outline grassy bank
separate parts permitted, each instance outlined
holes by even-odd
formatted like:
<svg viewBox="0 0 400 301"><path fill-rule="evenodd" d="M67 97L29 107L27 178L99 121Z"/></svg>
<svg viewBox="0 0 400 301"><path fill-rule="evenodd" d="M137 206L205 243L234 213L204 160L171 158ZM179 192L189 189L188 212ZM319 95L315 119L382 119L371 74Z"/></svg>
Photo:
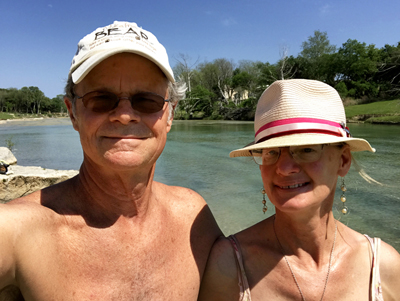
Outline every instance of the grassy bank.
<svg viewBox="0 0 400 301"><path fill-rule="evenodd" d="M400 99L395 99L397 100L381 101L366 104L352 105L346 106L345 109L348 122L358 122L377 123L396 124L400 124ZM35 114L31 114L9 113L0 112L0 120L13 119L36 118L46 118L65 117L69 116L65 113L57 113ZM201 119L201 116L198 116L198 119Z"/></svg>
<svg viewBox="0 0 400 301"><path fill-rule="evenodd" d="M396 99L398 100L381 101L365 104L346 106L345 109L348 122L360 122L375 123L379 123L400 124L400 99Z"/></svg>
<svg viewBox="0 0 400 301"><path fill-rule="evenodd" d="M69 116L65 113L53 113L49 112L44 114L30 114L14 113L10 113L0 112L0 120L15 119L43 118L52 118L63 117L67 117Z"/></svg>

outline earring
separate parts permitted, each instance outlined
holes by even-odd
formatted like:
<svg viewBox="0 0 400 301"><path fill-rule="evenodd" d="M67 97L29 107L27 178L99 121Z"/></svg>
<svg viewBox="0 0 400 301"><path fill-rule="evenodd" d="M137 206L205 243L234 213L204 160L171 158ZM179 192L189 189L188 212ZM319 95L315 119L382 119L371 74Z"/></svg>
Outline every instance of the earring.
<svg viewBox="0 0 400 301"><path fill-rule="evenodd" d="M342 194L340 198L341 202L342 202L343 206L341 211L343 215L346 215L348 213L348 209L346 205L345 207L346 198L345 193L347 190L346 186L344 182L344 178L342 178L342 183L340 187L341 191L342 189Z"/></svg>
<svg viewBox="0 0 400 301"><path fill-rule="evenodd" d="M261 191L262 195L263 193L263 198L262 202L263 206L263 213L265 214L268 209L266 205L266 201L265 196L266 193L264 187Z"/></svg>

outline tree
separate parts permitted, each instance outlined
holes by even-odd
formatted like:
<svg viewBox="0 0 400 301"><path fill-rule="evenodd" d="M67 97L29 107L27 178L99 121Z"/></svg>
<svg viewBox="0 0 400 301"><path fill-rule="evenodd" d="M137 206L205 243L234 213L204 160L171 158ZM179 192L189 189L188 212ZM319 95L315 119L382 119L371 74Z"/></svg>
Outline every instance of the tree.
<svg viewBox="0 0 400 301"><path fill-rule="evenodd" d="M373 82L372 80L378 70L378 62L380 57L378 49L377 50L373 44L367 46L366 43L361 43L356 40L349 39L347 42L342 45L337 54L337 59L334 64L337 68L337 80L345 82L346 85L349 92L349 96L359 98L366 96L373 97L377 95L379 90L377 83Z"/></svg>
<svg viewBox="0 0 400 301"><path fill-rule="evenodd" d="M301 46L302 50L300 54L303 58L310 60L312 62L318 61L318 58L322 57L325 54L332 54L336 52L336 46L331 45L326 32L321 32L318 30L314 31L314 36L310 36L307 41L303 42Z"/></svg>
<svg viewBox="0 0 400 301"><path fill-rule="evenodd" d="M261 62L257 64L257 68L258 68L260 73L258 78L257 79L257 93L259 97L263 91L272 83L277 79L278 75L276 66L271 64L267 62L265 63L261 63Z"/></svg>
<svg viewBox="0 0 400 301"><path fill-rule="evenodd" d="M380 58L378 66L378 71L375 75L374 81L380 84L380 89L384 92L390 95L396 95L400 94L400 41L397 46L386 45L379 51L380 55Z"/></svg>
<svg viewBox="0 0 400 301"><path fill-rule="evenodd" d="M245 60L241 60L240 62L239 60L239 65L238 70L239 70L245 74L241 80L241 84L240 85L241 89L246 89L247 95L250 98L257 97L259 88L258 79L261 75L261 71L259 67L259 65L262 63L258 61L256 62Z"/></svg>
<svg viewBox="0 0 400 301"><path fill-rule="evenodd" d="M35 109L37 114L40 114L41 103L44 101L45 97L44 93L37 87L31 86L28 89L30 93L29 92L29 96L33 104L32 114L33 113L35 113Z"/></svg>
<svg viewBox="0 0 400 301"><path fill-rule="evenodd" d="M191 92L191 83L193 74L195 70L195 66L198 64L199 58L192 64L193 63L190 63L191 59L188 55L181 53L179 53L177 61L178 62L174 69L174 72L177 77L180 78L185 81L186 84L188 88L188 92Z"/></svg>
<svg viewBox="0 0 400 301"><path fill-rule="evenodd" d="M0 89L0 112L3 112L5 110L6 106L6 102L8 91L5 89Z"/></svg>
<svg viewBox="0 0 400 301"><path fill-rule="evenodd" d="M228 104L228 100L233 98L232 97L233 93L233 89L231 84L231 80L233 75L234 67L235 67L233 61L222 58L221 59L217 59L212 63L216 66L217 76L217 85L223 99Z"/></svg>
<svg viewBox="0 0 400 301"><path fill-rule="evenodd" d="M232 75L233 77L234 63L226 59L220 58L222 59L215 59L212 63L208 62L202 63L198 65L199 75L199 84L215 94L215 95L219 95L220 107L222 107L222 103L228 104L230 99L232 98L233 90L231 85Z"/></svg>
<svg viewBox="0 0 400 301"><path fill-rule="evenodd" d="M336 52L336 46L331 45L326 32L322 32L318 30L314 31L314 36L310 36L307 41L303 42L301 46L302 50L298 58L299 68L302 78L314 79L326 82L331 80L327 74L327 71L331 69L331 55Z"/></svg>

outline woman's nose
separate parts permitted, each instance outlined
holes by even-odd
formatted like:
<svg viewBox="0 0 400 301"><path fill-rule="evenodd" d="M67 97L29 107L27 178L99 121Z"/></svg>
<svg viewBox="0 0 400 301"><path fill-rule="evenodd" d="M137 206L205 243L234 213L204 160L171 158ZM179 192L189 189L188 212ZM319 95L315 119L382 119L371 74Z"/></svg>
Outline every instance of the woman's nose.
<svg viewBox="0 0 400 301"><path fill-rule="evenodd" d="M300 168L300 165L296 162L291 153L289 149L290 148L281 148L280 155L276 163L277 172L284 175L299 172Z"/></svg>

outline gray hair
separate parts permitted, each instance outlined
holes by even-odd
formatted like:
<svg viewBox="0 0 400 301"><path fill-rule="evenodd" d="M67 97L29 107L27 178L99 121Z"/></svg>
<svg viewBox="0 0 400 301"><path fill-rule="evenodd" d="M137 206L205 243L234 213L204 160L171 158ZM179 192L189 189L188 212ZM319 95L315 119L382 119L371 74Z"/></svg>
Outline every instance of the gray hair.
<svg viewBox="0 0 400 301"><path fill-rule="evenodd" d="M177 106L179 101L185 98L187 87L185 81L180 80L173 83L168 80L168 87L169 103L168 101L169 113L168 120L172 120L171 119ZM74 91L75 85L72 80L72 77L70 73L65 88L65 96L71 101L72 105L72 110L74 117L76 114L75 104L76 100L76 95Z"/></svg>

